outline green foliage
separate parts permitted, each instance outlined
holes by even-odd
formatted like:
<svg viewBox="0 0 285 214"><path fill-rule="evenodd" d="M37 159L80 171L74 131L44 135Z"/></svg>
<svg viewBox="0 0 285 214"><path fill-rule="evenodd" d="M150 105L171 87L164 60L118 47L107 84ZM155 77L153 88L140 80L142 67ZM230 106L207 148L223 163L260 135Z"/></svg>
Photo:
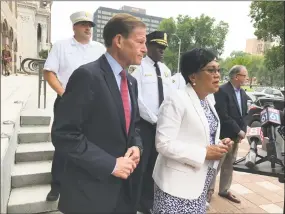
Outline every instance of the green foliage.
<svg viewBox="0 0 285 214"><path fill-rule="evenodd" d="M49 51L47 50L41 50L39 53L40 58L43 59L47 59Z"/></svg>
<svg viewBox="0 0 285 214"><path fill-rule="evenodd" d="M229 28L228 24L222 21L216 23L215 19L203 14L200 17L192 18L188 16L180 15L175 19L171 18L163 20L160 24L159 29L165 31L168 35L168 40L169 46L165 54L165 61L168 66L172 71L176 71L177 69L178 58L179 40L177 36L181 39L181 53L185 52L192 49L196 47L201 47L211 49L216 52L220 56L223 52L225 39ZM172 34L178 35L176 36Z"/></svg>
<svg viewBox="0 0 285 214"><path fill-rule="evenodd" d="M280 44L272 48L265 53L265 65L271 73L276 76L269 76L271 84L280 82L278 80L281 76L275 75L279 68L284 66L284 1L256 1L251 3L250 10L250 16L253 22L254 22L253 26L255 27L255 34L257 38L266 41L274 41ZM284 71L283 73L283 79L284 77ZM273 79L278 78L275 80Z"/></svg>
<svg viewBox="0 0 285 214"><path fill-rule="evenodd" d="M254 22L253 25L256 30L255 31L255 35L260 39L267 41L279 40L281 45L284 45L284 2L282 1L255 1L251 3L250 10L250 14L249 14L253 22Z"/></svg>
<svg viewBox="0 0 285 214"><path fill-rule="evenodd" d="M222 69L222 77L227 76L230 69L235 65L242 65L246 66L250 80L250 85L252 84L252 80L255 76L257 79L257 81L263 85L274 86L284 86L284 66L281 65L282 59L278 58L279 57L277 47L273 47L270 51L265 57L260 55L252 55L241 51L237 52L232 52L228 58L219 61L220 65ZM276 65L279 67L275 70ZM266 58L270 56L270 59ZM272 67L268 67L268 65Z"/></svg>
<svg viewBox="0 0 285 214"><path fill-rule="evenodd" d="M224 73L223 71L222 75L225 76L227 76L229 70L235 65L242 65L246 67L248 71L249 78L252 79L252 78L257 76L258 74L259 73L264 71L265 70L264 63L264 57L259 55L253 55L240 51L237 52L235 51L231 53L229 57L225 59L220 61L220 67L223 68Z"/></svg>

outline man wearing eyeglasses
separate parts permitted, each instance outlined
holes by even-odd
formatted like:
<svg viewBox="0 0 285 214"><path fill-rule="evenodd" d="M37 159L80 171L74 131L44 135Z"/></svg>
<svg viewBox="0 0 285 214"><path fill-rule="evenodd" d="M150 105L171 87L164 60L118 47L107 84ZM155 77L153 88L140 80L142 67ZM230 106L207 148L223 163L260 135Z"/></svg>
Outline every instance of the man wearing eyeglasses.
<svg viewBox="0 0 285 214"><path fill-rule="evenodd" d="M234 195L229 191L232 182L233 168L233 164L237 157L238 145L241 141L241 140L245 138L246 128L247 127L244 119L247 113L247 96L245 92L241 87L246 82L248 74L246 67L241 65L236 65L231 68L229 72L229 76L230 80L226 83L224 85L220 86L220 90L214 94L216 102L215 108L220 118L221 124L221 130L220 139L226 138L230 138L234 141L234 145L232 146L232 150L229 151L221 161L217 173L221 169L220 177L219 192L218 194L222 197L227 198L227 199L236 203L242 202ZM215 178L214 178L208 192L208 202L210 202L212 194L213 194L215 185Z"/></svg>

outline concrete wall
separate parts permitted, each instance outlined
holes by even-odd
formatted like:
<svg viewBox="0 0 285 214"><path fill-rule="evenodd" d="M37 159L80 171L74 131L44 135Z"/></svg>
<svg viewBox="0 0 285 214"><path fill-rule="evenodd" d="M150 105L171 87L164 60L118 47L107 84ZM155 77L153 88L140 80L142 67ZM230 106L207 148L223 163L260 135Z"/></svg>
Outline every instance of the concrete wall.
<svg viewBox="0 0 285 214"><path fill-rule="evenodd" d="M18 146L17 137L20 127L20 115L22 110L26 105L29 98L37 86L37 76L25 76L20 75L18 76L11 76L5 79L1 80L1 87L5 88L1 92L1 213L6 213L9 198L11 189L11 173L13 169L15 161L15 152ZM7 121L8 122L13 123L6 125Z"/></svg>
<svg viewBox="0 0 285 214"><path fill-rule="evenodd" d="M7 211L7 206L10 194L11 188L11 172L14 165L15 159L15 152L18 144L17 143L17 133L19 129L20 119L20 109L18 109L18 114L15 114L15 118L13 122L15 122L15 125L6 125L5 129L9 132L10 131L9 135L12 137L8 138L1 138L1 213L6 213ZM1 130L1 132L5 131L6 130Z"/></svg>

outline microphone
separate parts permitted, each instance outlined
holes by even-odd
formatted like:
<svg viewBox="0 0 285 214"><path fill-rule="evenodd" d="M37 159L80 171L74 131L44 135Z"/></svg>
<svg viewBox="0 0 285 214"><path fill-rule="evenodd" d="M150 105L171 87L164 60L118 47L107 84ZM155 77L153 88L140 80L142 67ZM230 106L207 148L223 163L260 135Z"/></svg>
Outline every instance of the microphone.
<svg viewBox="0 0 285 214"><path fill-rule="evenodd" d="M277 157L276 144L275 146L276 140L276 133L275 131L276 127L280 125L281 123L280 113L279 110L277 110L271 107L265 107L265 109L261 111L260 116L261 125L266 131L266 135L268 136L269 140L269 141L266 145L267 153L271 160L275 160ZM276 165L272 163L272 168L276 167L274 166Z"/></svg>
<svg viewBox="0 0 285 214"><path fill-rule="evenodd" d="M279 126L281 124L280 111L270 107L266 107L265 109L261 111L260 115L260 119L261 125L262 127Z"/></svg>
<svg viewBox="0 0 285 214"><path fill-rule="evenodd" d="M284 111L280 111L281 125L284 126L285 126L285 118L284 120L285 114L285 108L282 110Z"/></svg>
<svg viewBox="0 0 285 214"><path fill-rule="evenodd" d="M245 162L245 166L249 168L253 168L255 165L257 154L257 144L262 142L264 138L263 137L263 133L261 128L259 127L253 127L255 128L250 128L247 130L247 134L246 134L248 141L250 145L250 149L247 155L246 154Z"/></svg>

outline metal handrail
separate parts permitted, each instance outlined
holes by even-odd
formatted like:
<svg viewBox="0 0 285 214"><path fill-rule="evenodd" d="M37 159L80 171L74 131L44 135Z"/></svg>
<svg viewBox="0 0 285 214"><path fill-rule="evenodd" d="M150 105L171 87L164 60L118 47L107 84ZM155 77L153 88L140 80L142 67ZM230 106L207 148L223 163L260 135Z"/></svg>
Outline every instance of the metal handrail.
<svg viewBox="0 0 285 214"><path fill-rule="evenodd" d="M38 74L39 79L38 84L38 108L40 108L41 104L41 91L43 85L44 95L44 108L46 108L46 80L44 79L43 70L44 65L45 61L44 59L29 58L25 58L21 63L21 68L25 73L29 75L32 74ZM27 67L25 67L25 65L27 62ZM29 71L27 69L28 67Z"/></svg>

